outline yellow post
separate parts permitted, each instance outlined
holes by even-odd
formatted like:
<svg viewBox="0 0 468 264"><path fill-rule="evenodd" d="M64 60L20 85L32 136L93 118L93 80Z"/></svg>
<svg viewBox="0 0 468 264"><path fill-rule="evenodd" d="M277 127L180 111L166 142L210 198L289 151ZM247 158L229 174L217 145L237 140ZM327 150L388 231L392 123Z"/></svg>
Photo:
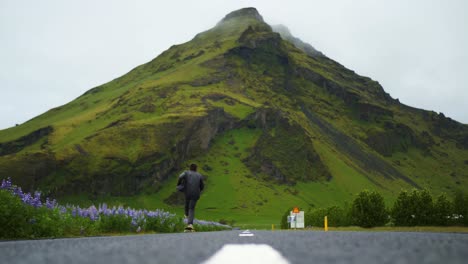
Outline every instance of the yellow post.
<svg viewBox="0 0 468 264"><path fill-rule="evenodd" d="M325 216L324 219L324 231L328 231L328 223L327 216Z"/></svg>
<svg viewBox="0 0 468 264"><path fill-rule="evenodd" d="M274 224L272 224L272 231L274 231Z"/></svg>

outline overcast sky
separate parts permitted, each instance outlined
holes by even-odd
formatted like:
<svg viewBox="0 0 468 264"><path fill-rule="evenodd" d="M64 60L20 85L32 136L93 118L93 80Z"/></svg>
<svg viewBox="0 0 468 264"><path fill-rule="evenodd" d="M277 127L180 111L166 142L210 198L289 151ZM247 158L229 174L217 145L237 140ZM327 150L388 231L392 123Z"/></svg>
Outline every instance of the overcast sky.
<svg viewBox="0 0 468 264"><path fill-rule="evenodd" d="M109 81L126 73L133 68L149 61L174 44L179 44L190 40L198 33L212 27L229 12L244 7L255 6L268 24L285 24L294 35L309 43L329 57L360 74L378 81L391 96L410 106L437 111L463 123L468 124L468 0L394 0L390 1L366 0L245 1L211 0L185 1L173 0L169 1L63 0L0 0L0 129L22 123L52 108L65 104L92 88Z"/></svg>

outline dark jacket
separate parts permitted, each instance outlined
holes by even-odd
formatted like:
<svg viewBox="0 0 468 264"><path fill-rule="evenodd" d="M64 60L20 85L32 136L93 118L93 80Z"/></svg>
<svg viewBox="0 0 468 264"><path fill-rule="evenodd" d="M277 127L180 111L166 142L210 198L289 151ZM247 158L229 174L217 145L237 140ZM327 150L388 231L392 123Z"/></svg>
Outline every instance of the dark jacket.
<svg viewBox="0 0 468 264"><path fill-rule="evenodd" d="M203 180L202 175L195 171L186 171L181 174L180 174L177 185L184 183L185 187L184 191L186 199L193 200L198 200L200 197L200 193L204 188L204 184Z"/></svg>

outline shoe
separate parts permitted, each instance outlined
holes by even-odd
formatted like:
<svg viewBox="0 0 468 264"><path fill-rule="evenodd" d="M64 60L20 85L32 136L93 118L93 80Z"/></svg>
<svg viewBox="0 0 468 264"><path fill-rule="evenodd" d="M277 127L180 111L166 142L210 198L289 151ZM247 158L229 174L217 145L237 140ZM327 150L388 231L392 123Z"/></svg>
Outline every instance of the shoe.
<svg viewBox="0 0 468 264"><path fill-rule="evenodd" d="M189 230L193 229L193 225L191 224L189 224L186 228L187 229L191 229Z"/></svg>

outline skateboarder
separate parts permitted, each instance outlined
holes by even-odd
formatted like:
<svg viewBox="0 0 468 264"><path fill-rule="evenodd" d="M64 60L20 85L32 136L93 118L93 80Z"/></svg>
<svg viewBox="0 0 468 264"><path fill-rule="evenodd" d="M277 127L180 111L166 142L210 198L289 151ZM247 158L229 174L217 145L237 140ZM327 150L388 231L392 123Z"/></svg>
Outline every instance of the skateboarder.
<svg viewBox="0 0 468 264"><path fill-rule="evenodd" d="M195 207L197 202L200 197L200 193L204 188L204 184L203 179L201 174L197 172L197 164L190 164L190 171L184 171L179 177L178 181L177 186L183 185L183 191L185 194L185 215L188 219L187 220L187 225L186 229L192 231L193 229L193 223L195 212Z"/></svg>

